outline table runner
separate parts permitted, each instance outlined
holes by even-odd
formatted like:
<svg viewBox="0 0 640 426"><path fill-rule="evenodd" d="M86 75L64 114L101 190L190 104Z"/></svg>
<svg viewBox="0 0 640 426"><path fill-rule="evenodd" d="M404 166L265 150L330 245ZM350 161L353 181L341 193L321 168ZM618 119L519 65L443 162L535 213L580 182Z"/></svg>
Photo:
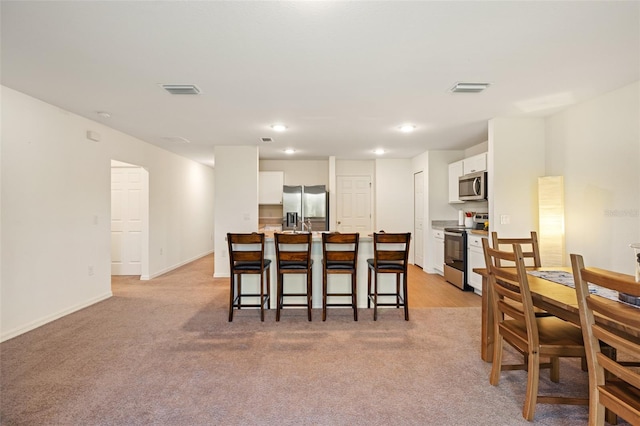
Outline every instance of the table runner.
<svg viewBox="0 0 640 426"><path fill-rule="evenodd" d="M565 271L527 271L528 274L550 281L570 287L575 289L573 274ZM608 299L618 301L637 308L640 308L639 306L619 299L619 295L617 291L605 288L589 283L588 285L590 294L594 294Z"/></svg>

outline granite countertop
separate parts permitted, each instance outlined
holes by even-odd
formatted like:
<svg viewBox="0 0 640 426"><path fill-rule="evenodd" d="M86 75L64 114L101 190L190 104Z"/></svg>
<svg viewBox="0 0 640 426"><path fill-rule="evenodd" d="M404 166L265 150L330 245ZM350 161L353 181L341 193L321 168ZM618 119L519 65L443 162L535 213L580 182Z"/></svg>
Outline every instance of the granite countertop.
<svg viewBox="0 0 640 426"><path fill-rule="evenodd" d="M257 232L264 233L267 241L273 241L275 232L279 232L280 231L264 230L260 230ZM321 232L313 231L312 234L312 241L321 241L322 237L322 233L326 232L328 231L319 231ZM361 234L359 239L361 242L366 241L372 241L372 234Z"/></svg>
<svg viewBox="0 0 640 426"><path fill-rule="evenodd" d="M431 225L432 229L444 230L444 228L449 227L457 227L458 225L458 221L456 220L432 220Z"/></svg>

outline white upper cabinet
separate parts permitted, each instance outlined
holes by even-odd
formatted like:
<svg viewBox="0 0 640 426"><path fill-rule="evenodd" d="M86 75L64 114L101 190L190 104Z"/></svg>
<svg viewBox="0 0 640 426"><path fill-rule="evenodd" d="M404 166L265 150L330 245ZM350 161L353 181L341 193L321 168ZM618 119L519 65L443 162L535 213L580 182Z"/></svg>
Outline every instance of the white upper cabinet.
<svg viewBox="0 0 640 426"><path fill-rule="evenodd" d="M282 204L282 199L284 180L284 172L280 171L259 171L259 204L264 205Z"/></svg>
<svg viewBox="0 0 640 426"><path fill-rule="evenodd" d="M459 200L459 185L458 178L463 175L463 160L457 162L449 164L449 203L462 203L463 201Z"/></svg>
<svg viewBox="0 0 640 426"><path fill-rule="evenodd" d="M483 154L476 155L472 157L467 158L463 160L463 174L467 174L476 172L485 171L487 170L487 153L481 153Z"/></svg>

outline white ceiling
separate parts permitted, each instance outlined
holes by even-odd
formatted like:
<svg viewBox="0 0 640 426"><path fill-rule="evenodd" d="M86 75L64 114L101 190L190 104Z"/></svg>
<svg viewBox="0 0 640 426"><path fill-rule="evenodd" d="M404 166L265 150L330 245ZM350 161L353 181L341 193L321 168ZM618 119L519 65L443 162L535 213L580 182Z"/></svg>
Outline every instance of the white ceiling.
<svg viewBox="0 0 640 426"><path fill-rule="evenodd" d="M202 163L212 164L215 145L260 145L260 159L293 158L282 152L289 146L298 150L294 158L315 159L333 155L340 159L371 159L373 148L385 148L387 158L409 158L427 150L464 149L487 140L487 119L498 116L547 115L563 107L640 80L640 2L548 1L520 2L218 2L14 1L1 1L1 74L2 84ZM158 85L162 83L197 84L204 93L198 96L171 96ZM490 82L490 88L481 94L455 94L448 91L457 81ZM405 121L417 125L415 133L403 134L396 128ZM269 126L284 121L289 130L277 134ZM191 143L179 144L167 138L186 137ZM272 144L260 143L260 137L274 137ZM99 118L97 111L109 111L111 118Z"/></svg>

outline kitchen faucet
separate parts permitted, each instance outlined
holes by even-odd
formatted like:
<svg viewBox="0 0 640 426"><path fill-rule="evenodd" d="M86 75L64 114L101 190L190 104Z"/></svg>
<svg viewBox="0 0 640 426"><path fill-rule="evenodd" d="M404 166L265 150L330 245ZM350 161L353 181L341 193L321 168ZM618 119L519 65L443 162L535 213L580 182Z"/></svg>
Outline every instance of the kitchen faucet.
<svg viewBox="0 0 640 426"><path fill-rule="evenodd" d="M301 226L301 232L306 232L304 231L311 233L311 223L309 219L308 219L306 223L303 221L300 222Z"/></svg>

